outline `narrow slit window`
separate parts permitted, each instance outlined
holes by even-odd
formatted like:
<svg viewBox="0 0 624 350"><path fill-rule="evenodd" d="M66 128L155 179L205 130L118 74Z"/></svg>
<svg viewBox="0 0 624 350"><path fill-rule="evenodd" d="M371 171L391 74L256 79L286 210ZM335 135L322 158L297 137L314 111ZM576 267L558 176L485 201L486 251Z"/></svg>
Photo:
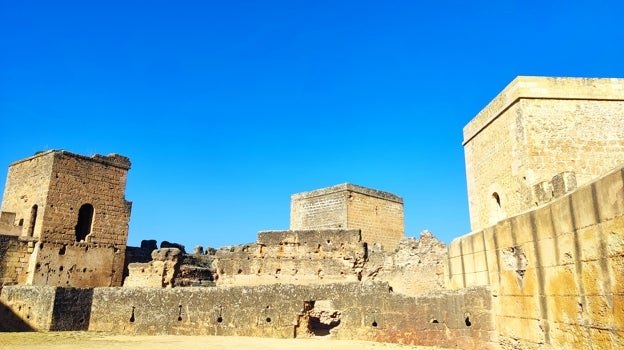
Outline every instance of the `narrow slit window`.
<svg viewBox="0 0 624 350"><path fill-rule="evenodd" d="M33 237L34 235L35 227L37 219L38 205L35 204L31 209L31 213L30 217L29 224L27 231L27 236L29 237Z"/></svg>

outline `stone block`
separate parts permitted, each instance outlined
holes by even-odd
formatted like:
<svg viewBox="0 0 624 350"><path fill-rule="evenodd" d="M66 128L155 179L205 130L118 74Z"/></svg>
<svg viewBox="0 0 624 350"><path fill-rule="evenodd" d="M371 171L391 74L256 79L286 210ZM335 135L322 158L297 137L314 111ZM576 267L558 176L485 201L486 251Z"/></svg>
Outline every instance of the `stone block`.
<svg viewBox="0 0 624 350"><path fill-rule="evenodd" d="M624 255L624 217L618 217L618 218L611 220L601 224L602 231L606 240L606 246L607 250L606 255L610 257Z"/></svg>
<svg viewBox="0 0 624 350"><path fill-rule="evenodd" d="M460 257L462 254L462 250L461 246L464 236L452 240L448 248L448 250L449 258Z"/></svg>
<svg viewBox="0 0 624 350"><path fill-rule="evenodd" d="M508 247L512 247L516 245L516 244L511 227L511 220L504 220L499 222L495 226L495 240L499 249Z"/></svg>
<svg viewBox="0 0 624 350"><path fill-rule="evenodd" d="M535 236L537 241L551 238L555 236L554 228L553 221L552 223L553 218L551 214L551 206L546 206L537 209L531 212L532 218L534 222L535 230Z"/></svg>
<svg viewBox="0 0 624 350"><path fill-rule="evenodd" d="M580 188L570 195L571 201L571 206L573 214L573 218L576 230L596 224L599 221L596 215L597 211L596 205L593 194L593 186L589 185Z"/></svg>
<svg viewBox="0 0 624 350"><path fill-rule="evenodd" d="M579 257L576 251L576 232L571 232L573 233L569 233L558 235L556 240L557 244L557 248L556 253L558 254L557 259L559 265L573 265L576 260L581 258Z"/></svg>
<svg viewBox="0 0 624 350"><path fill-rule="evenodd" d="M551 208L552 222L554 227L554 231L556 235L566 234L572 232L575 228L573 224L572 211L570 204L570 197L566 196L553 202L549 207Z"/></svg>
<svg viewBox="0 0 624 350"><path fill-rule="evenodd" d="M510 219L511 223L511 227L512 233L515 238L515 245L521 245L525 243L533 241L533 225L531 221L531 215L527 213L527 214L518 215Z"/></svg>
<svg viewBox="0 0 624 350"><path fill-rule="evenodd" d="M574 270L574 265L565 266L547 267L542 269L544 276L544 292L546 296L556 296L579 295L578 287Z"/></svg>
<svg viewBox="0 0 624 350"><path fill-rule="evenodd" d="M620 216L624 216L624 169L618 169L598 181L595 186L596 196L598 203L598 207L601 221L608 220Z"/></svg>
<svg viewBox="0 0 624 350"><path fill-rule="evenodd" d="M536 296L516 295L499 296L499 309L500 307L499 315L512 318L531 318L536 319L540 317L540 305Z"/></svg>

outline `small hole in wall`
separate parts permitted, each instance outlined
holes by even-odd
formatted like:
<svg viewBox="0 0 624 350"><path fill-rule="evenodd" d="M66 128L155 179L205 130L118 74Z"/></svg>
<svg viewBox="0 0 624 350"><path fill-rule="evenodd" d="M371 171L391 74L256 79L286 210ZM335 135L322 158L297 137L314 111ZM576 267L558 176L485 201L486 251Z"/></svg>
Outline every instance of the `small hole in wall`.
<svg viewBox="0 0 624 350"><path fill-rule="evenodd" d="M379 324L375 321L373 321L371 325L371 326L376 328L378 325Z"/></svg>
<svg viewBox="0 0 624 350"><path fill-rule="evenodd" d="M66 246L62 246L60 249L58 254L61 255L65 255L66 250Z"/></svg>
<svg viewBox="0 0 624 350"><path fill-rule="evenodd" d="M18 226L23 226L24 220L23 218L19 220Z"/></svg>
<svg viewBox="0 0 624 350"><path fill-rule="evenodd" d="M61 265L59 268L59 271L63 271L64 269L63 265L62 267Z"/></svg>
<svg viewBox="0 0 624 350"><path fill-rule="evenodd" d="M83 274L84 273L87 272L87 268L86 267L82 269Z"/></svg>
<svg viewBox="0 0 624 350"><path fill-rule="evenodd" d="M469 316L466 316L465 321L466 326L470 327L472 324L470 320Z"/></svg>
<svg viewBox="0 0 624 350"><path fill-rule="evenodd" d="M241 274L243 272L242 269L240 269L236 272L239 274Z"/></svg>
<svg viewBox="0 0 624 350"><path fill-rule="evenodd" d="M438 324L440 322L436 319L433 319L429 322L432 323Z"/></svg>
<svg viewBox="0 0 624 350"><path fill-rule="evenodd" d="M327 240L327 244L331 244L331 240Z"/></svg>
<svg viewBox="0 0 624 350"><path fill-rule="evenodd" d="M129 320L132 324L135 320L135 308L136 307L132 306L131 316Z"/></svg>
<svg viewBox="0 0 624 350"><path fill-rule="evenodd" d="M267 317L266 320L267 323L270 323L272 321L270 317Z"/></svg>
<svg viewBox="0 0 624 350"><path fill-rule="evenodd" d="M44 245L43 243L40 243L39 248L42 249L43 249Z"/></svg>
<svg viewBox="0 0 624 350"><path fill-rule="evenodd" d="M223 318L220 316L219 316L216 321L218 322L216 323L222 323L223 322Z"/></svg>

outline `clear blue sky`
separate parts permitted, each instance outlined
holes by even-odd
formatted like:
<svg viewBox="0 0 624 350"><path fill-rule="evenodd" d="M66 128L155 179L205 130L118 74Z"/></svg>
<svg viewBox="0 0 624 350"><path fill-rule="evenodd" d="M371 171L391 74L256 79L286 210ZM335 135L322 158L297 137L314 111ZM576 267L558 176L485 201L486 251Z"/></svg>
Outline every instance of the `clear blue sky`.
<svg viewBox="0 0 624 350"><path fill-rule="evenodd" d="M258 230L289 229L290 194L348 182L393 193L404 198L406 236L417 236L425 228L445 242L470 231L468 215L461 128L517 75L624 77L624 6L622 1L222 1L0 1L0 185L3 192L8 164L42 150L63 149L84 155L118 153L130 157L133 165L128 178L126 196L133 204L128 244L137 246L143 238L184 243L189 251L196 245L217 247L254 241Z"/></svg>

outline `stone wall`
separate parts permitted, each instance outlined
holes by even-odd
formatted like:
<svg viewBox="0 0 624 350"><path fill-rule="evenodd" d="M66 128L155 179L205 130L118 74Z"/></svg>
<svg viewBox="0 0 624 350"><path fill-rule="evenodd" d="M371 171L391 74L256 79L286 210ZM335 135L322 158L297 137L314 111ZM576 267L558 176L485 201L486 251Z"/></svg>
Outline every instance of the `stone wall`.
<svg viewBox="0 0 624 350"><path fill-rule="evenodd" d="M428 295L416 298L402 296L391 292L386 283L344 283L308 286L280 284L252 287L180 288L99 288L83 290L82 295L73 289L17 286L5 287L0 296L0 301L25 319L35 328L41 330L79 328L88 323L87 330L132 334L230 335L286 338L324 336L340 339L356 339L422 345L432 345L465 349L479 349L496 348L495 335L491 313L491 298L489 289L479 287ZM28 305L39 305L37 309L27 309ZM75 305L68 309L63 308L70 304Z"/></svg>
<svg viewBox="0 0 624 350"><path fill-rule="evenodd" d="M45 152L11 164L7 175L2 204L2 211L16 213L14 225L23 227L23 235L39 237L42 229L41 223L45 213L50 181L51 181L53 162L54 162L53 151Z"/></svg>
<svg viewBox="0 0 624 350"><path fill-rule="evenodd" d="M253 285L283 283L296 284L351 282L361 280L361 273L366 259L367 249L365 244L361 241L360 230L327 229L326 230L288 231L264 231L259 233L257 243L226 248L217 251L216 256L217 285Z"/></svg>
<svg viewBox="0 0 624 350"><path fill-rule="evenodd" d="M350 184L343 184L327 188L291 195L291 209L290 230L332 229L360 229L362 233L362 240L370 245L382 245L387 251L392 251L404 236L404 226L403 199L390 193Z"/></svg>
<svg viewBox="0 0 624 350"><path fill-rule="evenodd" d="M76 226L80 208L87 203L93 206L93 218L90 232L84 240L90 242L98 244L106 244L125 247L127 240L131 203L125 200L125 189L127 174L130 164L129 160L125 157L119 155L86 157L62 151L54 153L55 158L45 214L42 238L46 240L57 241L76 241Z"/></svg>
<svg viewBox="0 0 624 350"><path fill-rule="evenodd" d="M448 283L453 288L490 285L495 298L496 323L502 347L506 349L525 348L536 348L548 345L557 348L624 348L624 215L624 169L620 168L590 184L535 210L502 221L495 225L454 240L449 247Z"/></svg>
<svg viewBox="0 0 624 350"><path fill-rule="evenodd" d="M120 286L123 278L125 253L131 205L124 197L127 173L131 164L127 157L114 154L106 156L97 155L87 157L63 151L53 150L10 164L2 205L3 225L13 226L12 230L21 230L21 237L33 237L38 243L31 242L28 258L20 256L15 262L20 263L27 259L27 269L20 266L10 269L19 272L17 278L6 276L17 283L82 287L105 286ZM5 256L4 261L13 260L15 256Z"/></svg>
<svg viewBox="0 0 624 350"><path fill-rule="evenodd" d="M36 239L27 237L21 237L9 235L0 235L0 287L3 285L22 284L26 284L27 273L30 257L34 249Z"/></svg>
<svg viewBox="0 0 624 350"><path fill-rule="evenodd" d="M567 172L576 173L576 183L581 186L624 163L624 79L598 79L519 77L513 81L464 128L464 143L469 203L472 230L478 230L490 226L503 219L534 208L541 203L533 191L535 185L552 179L555 175Z"/></svg>
<svg viewBox="0 0 624 350"><path fill-rule="evenodd" d="M122 285L124 267L125 247L119 248L109 245L103 245L81 242L62 243L56 242L40 242L35 244L33 256L37 259L30 262L27 284L37 285L68 286L83 288L95 286L118 286Z"/></svg>

